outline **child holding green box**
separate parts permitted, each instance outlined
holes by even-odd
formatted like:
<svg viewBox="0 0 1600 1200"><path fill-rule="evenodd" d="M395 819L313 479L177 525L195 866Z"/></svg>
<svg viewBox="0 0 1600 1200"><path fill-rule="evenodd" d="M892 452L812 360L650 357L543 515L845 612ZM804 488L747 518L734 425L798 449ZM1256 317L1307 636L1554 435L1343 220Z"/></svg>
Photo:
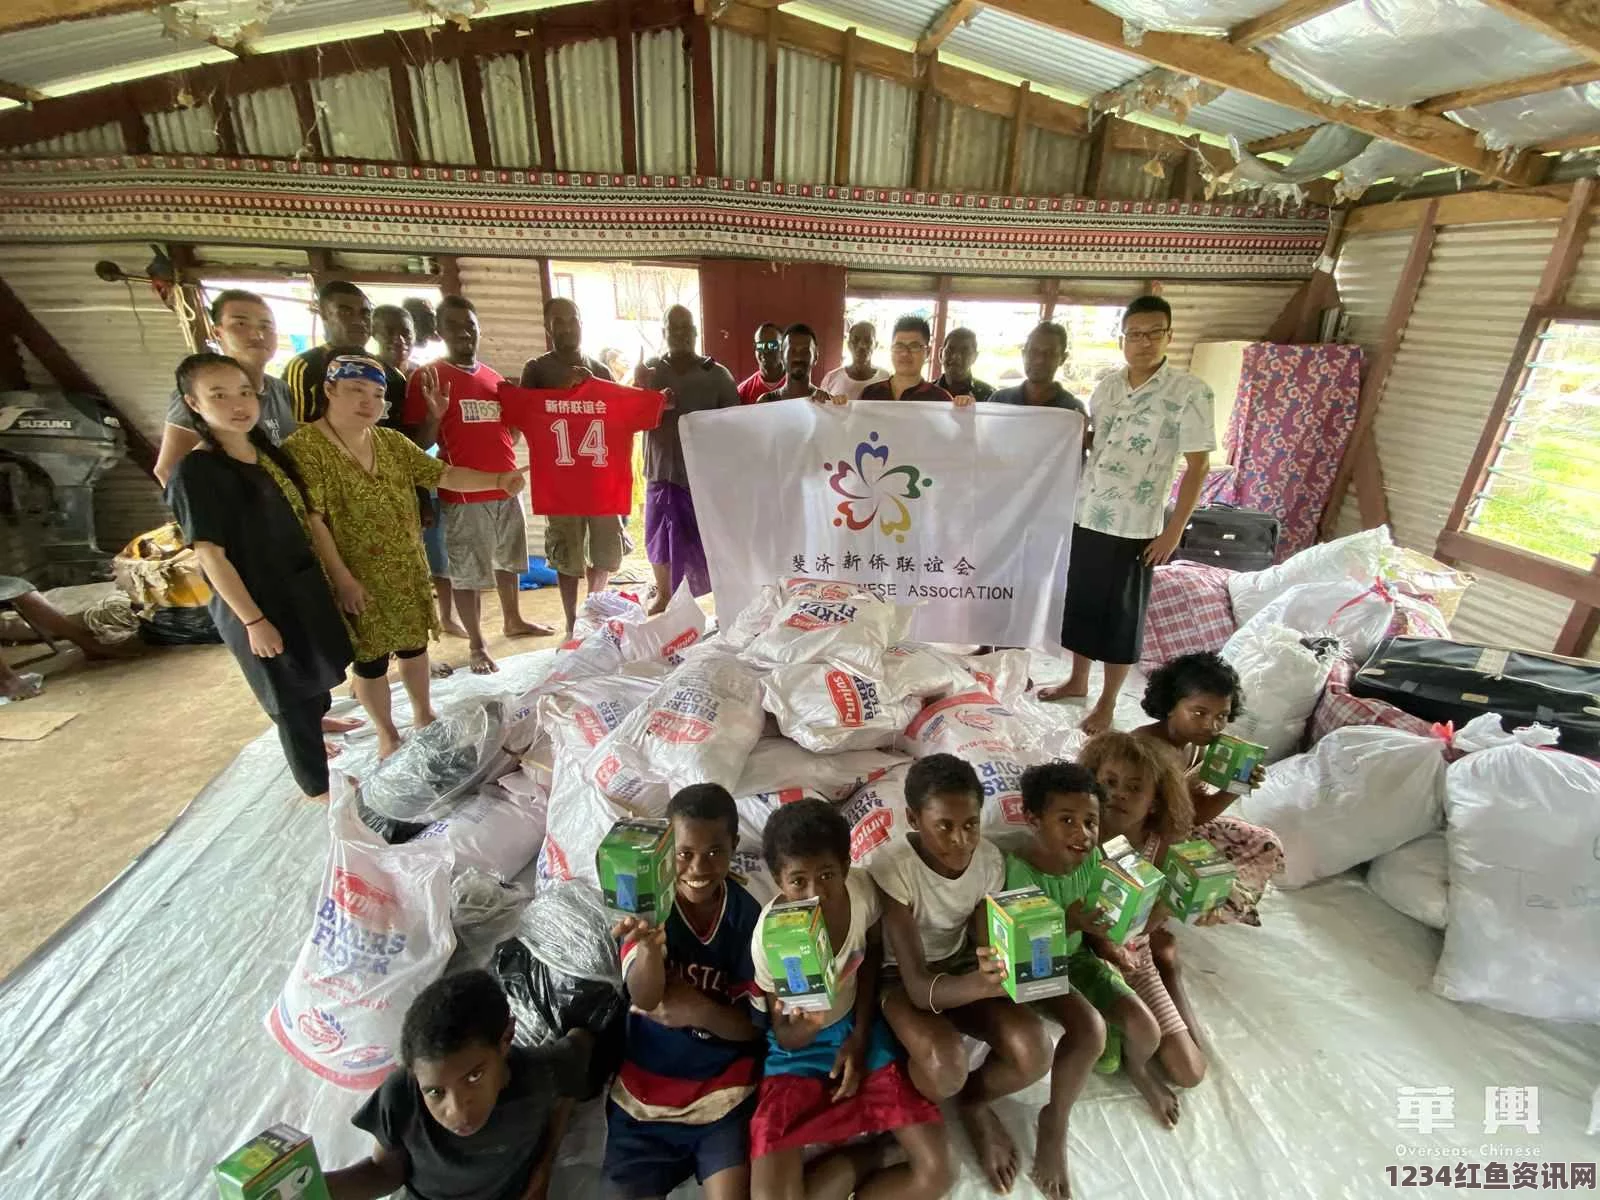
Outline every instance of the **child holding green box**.
<svg viewBox="0 0 1600 1200"><path fill-rule="evenodd" d="M1106 1046L1106 1020L1115 1022L1123 1037L1122 1065L1158 1120L1170 1128L1178 1119L1178 1102L1172 1091L1153 1074L1148 1065L1160 1042L1160 1030L1154 1018L1114 965L1126 963L1125 951L1102 937L1106 927L1093 902L1099 883L1101 789L1092 772L1076 763L1054 762L1027 768L1020 779L1023 802L1033 837L1020 853L1007 855L1006 887L1036 886L1066 910L1070 993L1035 1002L1064 1028L1054 1053L1050 1099L1039 1114L1033 1180L1049 1200L1069 1195L1067 1144L1069 1113L1093 1066Z"/></svg>

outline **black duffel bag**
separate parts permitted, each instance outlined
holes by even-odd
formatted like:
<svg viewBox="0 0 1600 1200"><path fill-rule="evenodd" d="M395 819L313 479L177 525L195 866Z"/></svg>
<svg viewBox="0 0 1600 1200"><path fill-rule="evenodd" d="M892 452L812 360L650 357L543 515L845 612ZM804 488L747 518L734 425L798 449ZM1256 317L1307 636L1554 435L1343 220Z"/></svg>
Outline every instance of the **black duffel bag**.
<svg viewBox="0 0 1600 1200"><path fill-rule="evenodd" d="M1600 664L1527 651L1505 649L1441 639L1396 637L1385 640L1355 675L1349 689L1352 695L1384 700L1413 715L1429 721L1454 723L1458 727L1483 713L1498 713L1507 731L1535 722L1558 729L1561 749L1593 758L1600 757Z"/></svg>
<svg viewBox="0 0 1600 1200"><path fill-rule="evenodd" d="M1197 508L1191 516L1173 559L1194 561L1238 571L1258 571L1274 565L1280 531L1280 522L1273 514L1221 504L1214 504Z"/></svg>

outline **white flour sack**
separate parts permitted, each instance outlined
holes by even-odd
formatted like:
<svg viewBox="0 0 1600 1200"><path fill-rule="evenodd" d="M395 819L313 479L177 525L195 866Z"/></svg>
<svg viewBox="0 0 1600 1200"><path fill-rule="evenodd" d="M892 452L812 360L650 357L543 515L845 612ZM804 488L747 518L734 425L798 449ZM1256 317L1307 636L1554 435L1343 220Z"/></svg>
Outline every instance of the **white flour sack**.
<svg viewBox="0 0 1600 1200"><path fill-rule="evenodd" d="M537 858L537 875L541 883L579 879L598 886L595 855L600 843L615 822L623 817L623 812L607 802L604 796L590 783L584 770L582 757L564 750L556 753L545 836Z"/></svg>
<svg viewBox="0 0 1600 1200"><path fill-rule="evenodd" d="M541 736L548 738L552 753L563 746L585 755L620 725L625 717L649 699L665 680L656 674L623 673L572 681L556 692L539 697L533 713Z"/></svg>
<svg viewBox="0 0 1600 1200"><path fill-rule="evenodd" d="M1392 540L1387 526L1381 526L1308 548L1263 571L1234 573L1228 580L1228 588L1236 622L1242 625L1252 618L1270 601L1296 585L1348 579L1360 580L1368 585L1382 574L1383 560L1393 552Z"/></svg>
<svg viewBox="0 0 1600 1200"><path fill-rule="evenodd" d="M705 653L678 669L593 750L584 771L607 799L639 815L660 816L674 792L693 783L713 782L732 790L765 724L759 677L750 667L728 654Z"/></svg>
<svg viewBox="0 0 1600 1200"><path fill-rule="evenodd" d="M645 610L635 596L614 590L588 594L580 607L574 625L573 641L580 642L610 620L618 620L624 624L638 624L646 620Z"/></svg>
<svg viewBox="0 0 1600 1200"><path fill-rule="evenodd" d="M1316 707L1333 666L1333 655L1320 656L1302 643L1302 633L1285 625L1265 622L1265 612L1231 635L1220 654L1238 671L1245 700L1243 712L1228 728L1229 734L1266 747L1266 761L1272 764L1298 751L1305 737L1306 725Z"/></svg>
<svg viewBox="0 0 1600 1200"><path fill-rule="evenodd" d="M762 586L758 593L719 635L719 642L727 648L736 652L744 650L757 637L770 628L784 602L784 596L777 586L769 584Z"/></svg>
<svg viewBox="0 0 1600 1200"><path fill-rule="evenodd" d="M1017 704L1026 694L1030 671L1029 656L1027 650L1010 649L997 651L963 660L965 666L982 689L988 692L1003 705L1011 706Z"/></svg>
<svg viewBox="0 0 1600 1200"><path fill-rule="evenodd" d="M904 788L910 765L904 764L894 768L877 780L861 789L842 806L840 811L851 827L851 856L854 863L863 865L877 849L906 832Z"/></svg>
<svg viewBox="0 0 1600 1200"><path fill-rule="evenodd" d="M324 1079L355 1092L375 1088L397 1064L397 1050L404 1013L419 993L441 975L456 945L450 917L452 854L437 840L390 846L358 819L354 790L341 782L330 811L331 848L310 931L278 999L264 1022L273 1038L300 1063Z"/></svg>
<svg viewBox="0 0 1600 1200"><path fill-rule="evenodd" d="M1446 838L1442 832L1433 832L1376 858L1368 865L1367 882L1370 889L1398 911L1432 928L1443 930L1447 927L1449 883Z"/></svg>
<svg viewBox="0 0 1600 1200"><path fill-rule="evenodd" d="M1600 1023L1600 765L1564 752L1512 743L1470 754L1450 765L1446 773L1449 922L1433 988L1439 995L1541 1019Z"/></svg>
<svg viewBox="0 0 1600 1200"><path fill-rule="evenodd" d="M863 786L882 776L888 769L906 761L904 755L876 750L852 751L835 754L815 754L782 737L763 737L749 755L733 795L744 796L801 788L814 790L833 803L842 802Z"/></svg>
<svg viewBox="0 0 1600 1200"><path fill-rule="evenodd" d="M447 816L418 833L412 844L435 839L452 848L457 873L473 867L510 881L533 860L545 836L549 798L542 794L525 796L494 787L486 787L452 809Z"/></svg>
<svg viewBox="0 0 1600 1200"><path fill-rule="evenodd" d="M883 653L896 639L901 620L897 607L861 591L832 599L845 589L829 584L830 590L816 596L798 595L787 600L768 629L752 640L741 654L748 663L767 669L809 662L826 661L871 679L883 678Z"/></svg>
<svg viewBox="0 0 1600 1200"><path fill-rule="evenodd" d="M889 746L919 710L922 702L916 697L890 697L887 686L826 663L809 663L776 669L762 681L765 708L774 715L783 733L805 749L823 754Z"/></svg>
<svg viewBox="0 0 1600 1200"><path fill-rule="evenodd" d="M1023 768L1036 756L1025 749L1031 742L1016 716L984 691L973 691L930 704L908 725L901 745L917 759L936 753L948 753L972 763L984 791L984 833L990 837L1023 831L1027 824L1020 793L1020 779Z"/></svg>
<svg viewBox="0 0 1600 1200"><path fill-rule="evenodd" d="M818 799L828 802L827 798L810 789L797 787L772 792L736 797L735 805L739 820L737 851L761 855L765 826L772 813L782 806L805 799Z"/></svg>
<svg viewBox="0 0 1600 1200"><path fill-rule="evenodd" d="M695 599L686 582L677 588L664 612L641 623L625 625L622 638L622 656L626 662L645 662L661 660L677 665L683 652L700 641L705 635L709 625L708 618Z"/></svg>

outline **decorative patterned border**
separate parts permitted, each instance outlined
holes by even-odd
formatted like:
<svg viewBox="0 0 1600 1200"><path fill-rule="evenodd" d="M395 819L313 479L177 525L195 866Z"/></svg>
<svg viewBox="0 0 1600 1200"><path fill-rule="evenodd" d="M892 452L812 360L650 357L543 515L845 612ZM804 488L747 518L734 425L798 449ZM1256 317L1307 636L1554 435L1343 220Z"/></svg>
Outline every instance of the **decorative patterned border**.
<svg viewBox="0 0 1600 1200"><path fill-rule="evenodd" d="M55 242L146 239L501 255L751 256L930 272L1299 279L1309 274L1324 242L1329 212L1317 206L1279 213L1236 205L999 196L772 183L672 175L646 177L201 156L112 156L81 159L0 161L0 240Z"/></svg>

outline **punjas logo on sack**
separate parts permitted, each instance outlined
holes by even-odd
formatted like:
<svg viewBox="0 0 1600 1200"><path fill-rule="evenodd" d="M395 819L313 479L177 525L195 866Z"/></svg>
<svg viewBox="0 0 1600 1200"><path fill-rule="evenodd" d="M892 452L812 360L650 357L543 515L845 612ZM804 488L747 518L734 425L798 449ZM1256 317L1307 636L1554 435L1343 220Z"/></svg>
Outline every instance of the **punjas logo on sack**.
<svg viewBox="0 0 1600 1200"><path fill-rule="evenodd" d="M390 893L344 868L335 868L331 896L337 906L359 920L370 922L388 914L396 905L396 898Z"/></svg>
<svg viewBox="0 0 1600 1200"><path fill-rule="evenodd" d="M823 463L823 470L829 473L829 486L841 499L833 524L859 533L876 524L880 532L902 543L912 526L911 502L919 500L934 482L913 465L889 466L890 448L879 441L879 433L870 432L867 441L857 444L853 462Z"/></svg>

